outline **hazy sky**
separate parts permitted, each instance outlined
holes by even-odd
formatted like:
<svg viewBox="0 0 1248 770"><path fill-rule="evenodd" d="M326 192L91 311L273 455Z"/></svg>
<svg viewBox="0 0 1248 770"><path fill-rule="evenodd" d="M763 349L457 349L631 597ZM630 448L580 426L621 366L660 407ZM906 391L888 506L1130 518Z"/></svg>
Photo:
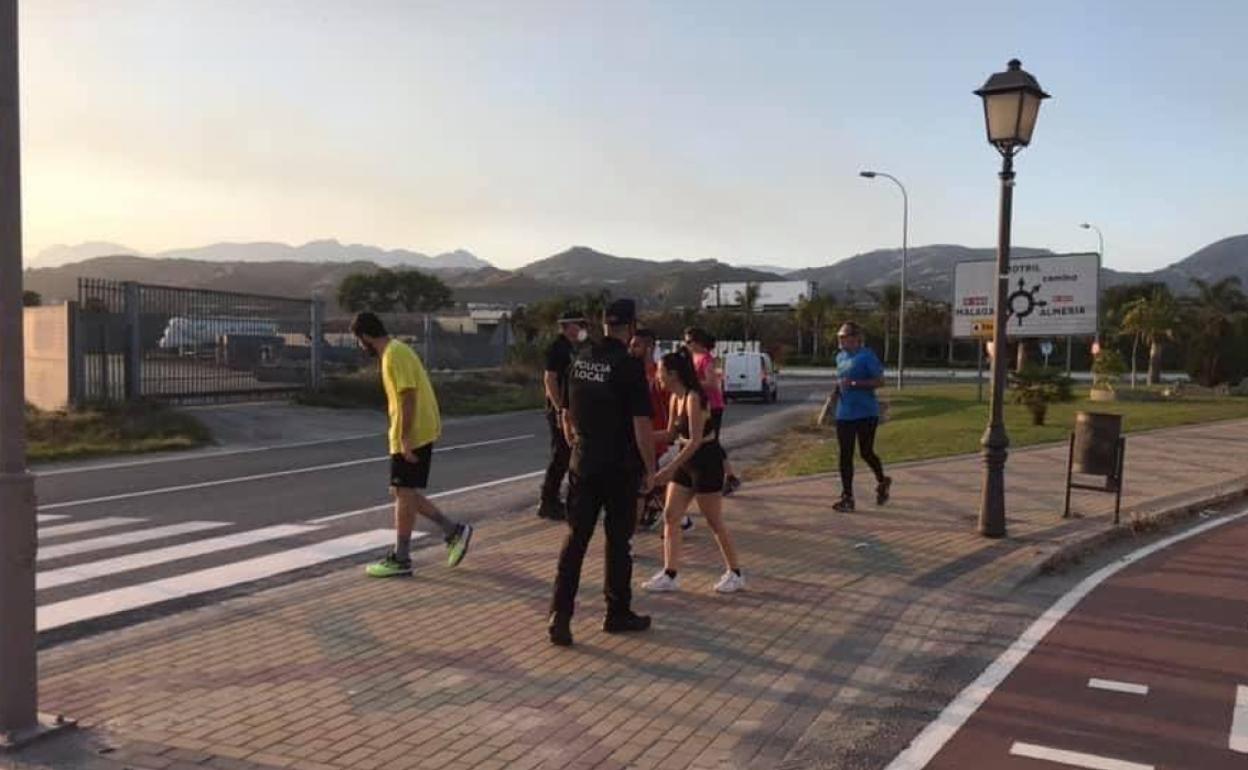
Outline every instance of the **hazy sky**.
<svg viewBox="0 0 1248 770"><path fill-rule="evenodd" d="M1015 55L1053 96L1042 109L1033 146L1019 156L1014 243L1063 250L1095 249L1095 237L1076 225L1089 218L1105 230L1107 265L1122 269L1158 268L1222 237L1248 231L1248 3L1243 0L976 2L947 0L783 2L616 2L301 0L28 0L21 3L26 245L30 256L49 244L110 239L147 252L225 240L303 241L325 238L434 252L462 247L509 268L580 243L621 255L809 266L900 242L900 197L888 182L858 179L860 168L887 170L906 181L911 197L911 242L991 245L995 240L998 156L984 141L981 105L971 92Z"/></svg>

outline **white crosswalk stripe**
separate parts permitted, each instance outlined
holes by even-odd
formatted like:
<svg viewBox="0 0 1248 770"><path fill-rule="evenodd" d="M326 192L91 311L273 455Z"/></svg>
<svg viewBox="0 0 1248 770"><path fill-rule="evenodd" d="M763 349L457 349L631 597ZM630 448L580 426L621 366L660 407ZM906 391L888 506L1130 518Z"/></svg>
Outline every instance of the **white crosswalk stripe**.
<svg viewBox="0 0 1248 770"><path fill-rule="evenodd" d="M38 565L56 560L55 567L36 571L37 629L45 631L175 600L227 589L370 551L380 552L395 537L391 529L376 529L343 534L342 529L314 523L282 524L246 529L225 521L189 521L155 525L147 519L117 516L39 526ZM94 553L107 550L106 558L91 559ZM429 536L416 532L413 540ZM56 521L65 517L58 516L41 521Z"/></svg>
<svg viewBox="0 0 1248 770"><path fill-rule="evenodd" d="M100 592L37 607L37 626L40 631L140 608L167 601L227 588L381 547L394 537L391 530L370 530L318 543L224 565L117 589Z"/></svg>
<svg viewBox="0 0 1248 770"><path fill-rule="evenodd" d="M229 526L227 522L199 521L192 521L182 523L151 528L136 531L90 538L51 546L39 547L37 561L44 561L92 551L114 548Z"/></svg>

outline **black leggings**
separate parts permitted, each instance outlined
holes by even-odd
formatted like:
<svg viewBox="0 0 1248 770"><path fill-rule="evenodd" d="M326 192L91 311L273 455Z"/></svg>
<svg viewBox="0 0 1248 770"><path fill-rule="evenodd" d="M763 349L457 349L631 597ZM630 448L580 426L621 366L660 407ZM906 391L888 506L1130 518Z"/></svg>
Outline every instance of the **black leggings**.
<svg viewBox="0 0 1248 770"><path fill-rule="evenodd" d="M874 451L874 441L879 422L877 417L852 420L838 420L836 424L839 447L839 467L844 495L853 497L854 457L854 445L856 440L861 455L873 471L878 482L882 482L885 478L881 462Z"/></svg>

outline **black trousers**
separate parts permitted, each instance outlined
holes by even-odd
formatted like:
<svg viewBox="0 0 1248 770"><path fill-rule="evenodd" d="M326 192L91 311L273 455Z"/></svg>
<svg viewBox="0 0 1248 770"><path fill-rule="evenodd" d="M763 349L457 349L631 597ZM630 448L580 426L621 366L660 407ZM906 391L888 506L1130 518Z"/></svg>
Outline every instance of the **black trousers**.
<svg viewBox="0 0 1248 770"><path fill-rule="evenodd" d="M564 437L557 412L547 408L546 414L550 435L550 461L546 471L541 493L541 503L554 503L560 500L563 480L568 470L571 450Z"/></svg>
<svg viewBox="0 0 1248 770"><path fill-rule="evenodd" d="M844 495L853 497L854 457L855 442L862 457L871 468L877 480L882 482L884 478L883 465L874 451L874 441L879 422L878 418L866 418L854 420L838 420L836 424L839 447L839 467Z"/></svg>
<svg viewBox="0 0 1248 770"><path fill-rule="evenodd" d="M585 476L573 471L569 474L568 523L569 530L560 552L551 607L551 612L572 617L586 551L598 521L599 512L605 509L604 526L606 540L605 555L604 591L608 616L630 610L632 569L631 539L634 532L636 511L635 506L639 480L635 474L610 469Z"/></svg>

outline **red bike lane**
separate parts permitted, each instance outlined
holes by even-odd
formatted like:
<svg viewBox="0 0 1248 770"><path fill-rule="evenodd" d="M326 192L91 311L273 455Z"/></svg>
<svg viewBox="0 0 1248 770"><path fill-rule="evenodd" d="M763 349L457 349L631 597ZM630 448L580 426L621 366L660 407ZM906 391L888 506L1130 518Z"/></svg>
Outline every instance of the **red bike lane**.
<svg viewBox="0 0 1248 770"><path fill-rule="evenodd" d="M891 768L924 766L930 770L1039 770L1069 767L1108 770L1188 769L1193 770L1248 769L1248 515L1154 552L1111 575L1074 606L1025 656L927 763L895 761Z"/></svg>

